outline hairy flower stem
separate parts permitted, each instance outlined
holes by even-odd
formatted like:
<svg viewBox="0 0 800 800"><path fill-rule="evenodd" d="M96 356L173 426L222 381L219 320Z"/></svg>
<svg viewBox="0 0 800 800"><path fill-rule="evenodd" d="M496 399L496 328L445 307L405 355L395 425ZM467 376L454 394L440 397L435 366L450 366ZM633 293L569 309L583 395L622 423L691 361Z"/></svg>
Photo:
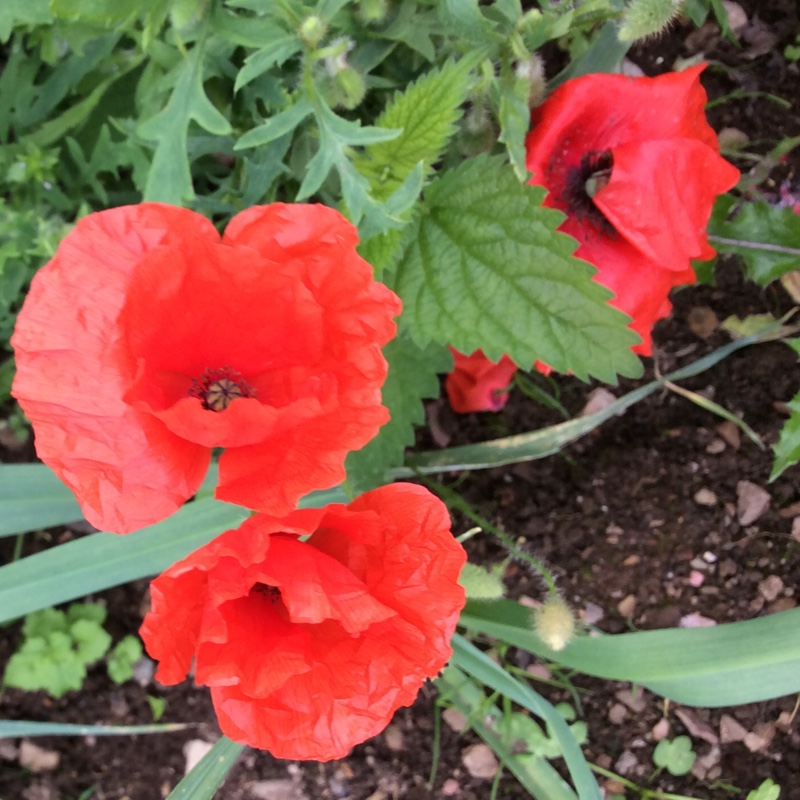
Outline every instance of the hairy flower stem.
<svg viewBox="0 0 800 800"><path fill-rule="evenodd" d="M524 552L512 538L476 512L469 503L465 501L456 493L443 484L430 480L422 475L417 475L425 484L443 498L449 507L458 509L466 515L482 528L496 537L514 558L524 562L542 577L550 594L555 596L558 594L553 573L545 566L543 562Z"/></svg>

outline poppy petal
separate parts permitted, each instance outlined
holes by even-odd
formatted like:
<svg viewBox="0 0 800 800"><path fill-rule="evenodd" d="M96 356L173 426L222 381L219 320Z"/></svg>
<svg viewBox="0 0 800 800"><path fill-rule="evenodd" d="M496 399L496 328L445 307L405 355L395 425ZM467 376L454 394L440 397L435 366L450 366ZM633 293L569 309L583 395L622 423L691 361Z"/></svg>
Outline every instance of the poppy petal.
<svg viewBox="0 0 800 800"><path fill-rule="evenodd" d="M168 516L196 491L208 467L210 452L169 432L162 423L127 405L121 398L134 367L128 359L116 324L135 270L148 251L163 246L179 246L193 240L218 241L218 234L206 218L184 209L153 203L115 209L83 218L61 244L55 256L34 278L12 338L18 370L11 390L34 426L37 454L73 490L88 521L102 529L125 532L144 527Z"/></svg>

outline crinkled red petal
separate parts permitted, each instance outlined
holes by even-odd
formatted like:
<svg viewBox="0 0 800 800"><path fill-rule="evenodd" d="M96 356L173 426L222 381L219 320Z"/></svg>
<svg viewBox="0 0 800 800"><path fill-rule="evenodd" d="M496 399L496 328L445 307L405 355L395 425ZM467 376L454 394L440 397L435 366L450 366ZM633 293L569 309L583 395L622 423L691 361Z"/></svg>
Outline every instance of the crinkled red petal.
<svg viewBox="0 0 800 800"><path fill-rule="evenodd" d="M17 369L12 391L34 426L37 453L74 492L88 521L100 528L122 534L151 524L173 513L198 488L209 463L209 450L174 435L160 421L129 406L122 398L135 367L128 360L117 322L137 266L149 251L161 247L180 247L191 241L219 241L214 227L203 217L188 210L149 203L106 211L83 218L61 244L55 257L35 276L12 337Z"/></svg>
<svg viewBox="0 0 800 800"><path fill-rule="evenodd" d="M693 259L707 260L715 255L706 238L706 226L716 197L733 187L739 179L739 171L725 160L712 148L696 140L676 138L627 143L613 149L614 166L609 181L594 197L594 202L618 233L647 258L670 270L685 271Z"/></svg>
<svg viewBox="0 0 800 800"><path fill-rule="evenodd" d="M156 676L172 680L186 672L194 655L197 681L209 684L221 727L228 736L284 758L329 760L343 756L356 744L382 730L398 707L412 702L423 681L440 670L451 653L450 642L465 596L457 581L466 556L450 532L449 514L441 502L420 486L396 484L365 494L349 505L294 512L283 520L257 515L189 556L153 582L153 604L141 631L149 653L163 660ZM175 625L183 625L181 635L174 636ZM180 653L169 654L173 640Z"/></svg>

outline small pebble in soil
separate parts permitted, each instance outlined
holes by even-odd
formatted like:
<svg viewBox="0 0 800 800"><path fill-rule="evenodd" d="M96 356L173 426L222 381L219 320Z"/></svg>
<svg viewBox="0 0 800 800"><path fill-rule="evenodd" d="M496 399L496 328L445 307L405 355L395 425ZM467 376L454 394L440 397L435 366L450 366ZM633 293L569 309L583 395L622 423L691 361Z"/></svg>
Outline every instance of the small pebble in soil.
<svg viewBox="0 0 800 800"><path fill-rule="evenodd" d="M470 775L475 778L486 779L491 779L495 777L498 767L498 761L493 751L486 744L477 744L466 748L462 752L462 762Z"/></svg>

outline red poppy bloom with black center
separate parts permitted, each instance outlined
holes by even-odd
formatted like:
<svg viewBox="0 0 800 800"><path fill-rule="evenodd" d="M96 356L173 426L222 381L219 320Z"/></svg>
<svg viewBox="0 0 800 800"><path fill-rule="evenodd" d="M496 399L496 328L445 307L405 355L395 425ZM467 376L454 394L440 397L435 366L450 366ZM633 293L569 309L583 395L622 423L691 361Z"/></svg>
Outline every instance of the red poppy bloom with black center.
<svg viewBox="0 0 800 800"><path fill-rule="evenodd" d="M209 687L222 731L233 740L266 750L279 758L327 760L344 757L352 747L384 729L396 708L412 703L424 680L436 675L451 655L450 640L466 597L458 580L466 555L452 535L447 507L424 488L408 484L393 484L364 494L349 505L295 511L282 520L257 514L172 566L151 584L152 610L146 616L140 632L150 655L160 662L155 678L168 685L184 680L194 660L195 680Z"/></svg>
<svg viewBox="0 0 800 800"><path fill-rule="evenodd" d="M341 482L345 454L366 444L389 418L380 391L388 369L380 349L396 332L392 318L400 313L400 301L389 289L373 280L371 267L356 254L357 230L335 210L319 205L273 205L250 208L233 218L222 238L206 218L189 210L147 202L89 215L66 237L52 260L35 276L12 339L18 368L12 391L35 428L37 453L74 491L90 523L121 534L164 519L195 493L207 470L212 448L225 448L219 463L217 498L279 515L288 513L304 493Z"/></svg>
<svg viewBox="0 0 800 800"><path fill-rule="evenodd" d="M499 411L506 404L509 394L508 388L517 370L517 365L505 354L499 362L491 361L480 349L468 356L463 354L451 347L450 350L454 358L454 369L446 376L445 389L452 409L458 413L468 413L478 411ZM533 367L546 376L551 372L550 367L537 361Z"/></svg>
<svg viewBox="0 0 800 800"><path fill-rule="evenodd" d="M599 268L595 279L616 294L612 304L634 318L631 326L644 340L633 350L648 355L651 351L650 331L654 322L670 313L668 294L672 287L696 280L690 261L711 259L716 253L706 240L706 227L715 198L735 185L740 173L719 155L718 139L704 116L707 95L699 81L702 65L652 78L630 78L618 75L594 74L571 80L556 89L543 105L533 111L533 127L526 140L528 169L534 174L531 183L543 185L550 191L545 203L568 214L560 229L579 240L577 255Z"/></svg>

